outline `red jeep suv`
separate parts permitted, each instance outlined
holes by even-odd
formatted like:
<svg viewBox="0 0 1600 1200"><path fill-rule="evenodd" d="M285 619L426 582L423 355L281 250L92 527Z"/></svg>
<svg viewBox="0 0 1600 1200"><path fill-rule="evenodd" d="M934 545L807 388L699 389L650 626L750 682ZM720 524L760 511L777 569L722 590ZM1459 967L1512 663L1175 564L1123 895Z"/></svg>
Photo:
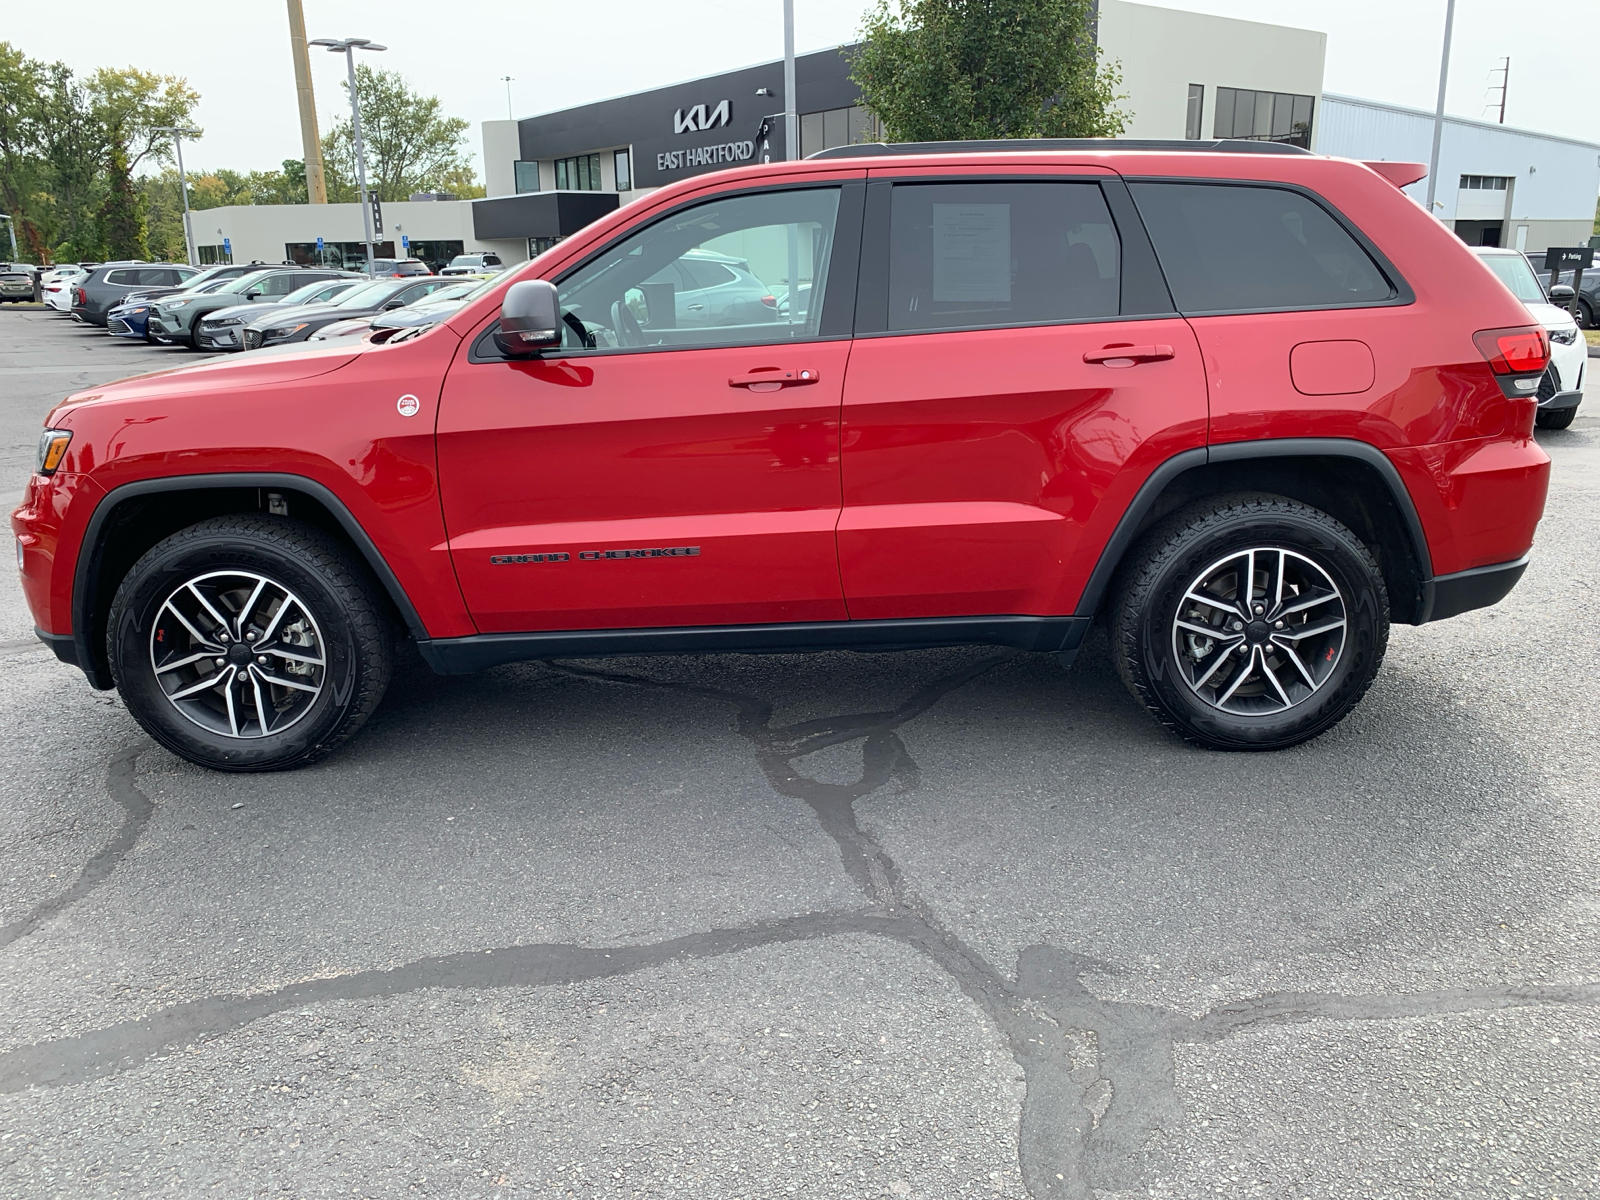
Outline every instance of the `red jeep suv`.
<svg viewBox="0 0 1600 1200"><path fill-rule="evenodd" d="M14 528L24 587L42 638L98 688L116 687L150 736L191 761L229 771L304 763L353 734L381 700L399 637L442 673L555 656L996 645L1072 656L1095 621L1107 627L1117 668L1133 695L1174 732L1211 748L1283 748L1326 731L1358 702L1381 664L1391 619L1419 625L1499 601L1523 573L1546 491L1549 460L1531 437L1547 334L1461 242L1397 189L1422 168L1331 159L1272 143L1050 141L861 146L693 178L651 193L569 238L433 327L374 344L252 354L147 375L72 395L52 411Z"/></svg>

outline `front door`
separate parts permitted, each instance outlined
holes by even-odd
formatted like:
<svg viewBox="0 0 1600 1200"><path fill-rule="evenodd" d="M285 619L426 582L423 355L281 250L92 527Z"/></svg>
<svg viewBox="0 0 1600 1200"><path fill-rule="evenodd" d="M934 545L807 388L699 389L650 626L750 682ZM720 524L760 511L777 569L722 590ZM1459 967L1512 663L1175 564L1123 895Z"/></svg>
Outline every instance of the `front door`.
<svg viewBox="0 0 1600 1200"><path fill-rule="evenodd" d="M1070 614L1121 511L1145 475L1164 458L1206 442L1206 383L1195 337L1172 307L1148 249L1119 180L1035 175L1030 179L872 183L858 326L843 403L843 510L839 527L839 563L852 619Z"/></svg>
<svg viewBox="0 0 1600 1200"><path fill-rule="evenodd" d="M859 186L847 199L841 186L767 190L714 199L674 211L604 249L557 284L567 333L563 347L535 360L503 361L484 335L458 356L445 381L438 428L440 481L453 561L472 616L482 632L671 627L834 620L845 617L833 537L840 506L838 414L846 364L859 221L840 220L841 198L859 204Z"/></svg>

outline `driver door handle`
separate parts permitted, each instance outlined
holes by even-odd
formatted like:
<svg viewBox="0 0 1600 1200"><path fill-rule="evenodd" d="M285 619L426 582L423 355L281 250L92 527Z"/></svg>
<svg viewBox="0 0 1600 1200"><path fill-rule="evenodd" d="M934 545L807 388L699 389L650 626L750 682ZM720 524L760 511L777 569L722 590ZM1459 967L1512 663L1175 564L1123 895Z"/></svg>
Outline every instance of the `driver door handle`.
<svg viewBox="0 0 1600 1200"><path fill-rule="evenodd" d="M1094 351L1085 352L1082 359L1086 363L1097 363L1119 367L1145 362L1168 360L1176 357L1172 345L1149 345L1113 344Z"/></svg>
<svg viewBox="0 0 1600 1200"><path fill-rule="evenodd" d="M728 383L730 387L744 387L754 391L775 391L786 386L797 386L813 384L819 381L819 371L811 369L782 370L778 368L761 368L742 375L730 377Z"/></svg>

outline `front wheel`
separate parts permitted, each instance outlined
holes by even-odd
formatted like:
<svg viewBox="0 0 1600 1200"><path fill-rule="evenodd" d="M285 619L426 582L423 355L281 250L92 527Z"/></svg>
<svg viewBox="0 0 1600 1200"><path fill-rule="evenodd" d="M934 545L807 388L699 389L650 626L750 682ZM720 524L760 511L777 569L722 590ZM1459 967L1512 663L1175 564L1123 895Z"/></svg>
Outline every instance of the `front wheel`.
<svg viewBox="0 0 1600 1200"><path fill-rule="evenodd" d="M156 741L193 763L224 771L262 771L302 765L326 754L357 731L379 703L388 682L392 658L390 626L371 575L321 530L290 520L251 514L212 518L170 536L142 556L119 585L109 616L107 649L117 687L132 715Z"/></svg>
<svg viewBox="0 0 1600 1200"><path fill-rule="evenodd" d="M1177 513L1146 535L1113 601L1112 629L1117 669L1126 686L1160 721L1188 740L1213 749L1259 750L1287 748L1321 734L1341 720L1363 696L1380 666L1387 644L1389 613L1385 584L1369 550L1351 531L1326 513L1285 498L1258 493L1213 498Z"/></svg>
<svg viewBox="0 0 1600 1200"><path fill-rule="evenodd" d="M1536 414L1536 427L1541 429L1558 430L1567 428L1574 422L1578 409L1577 405L1566 409L1550 410L1540 409Z"/></svg>

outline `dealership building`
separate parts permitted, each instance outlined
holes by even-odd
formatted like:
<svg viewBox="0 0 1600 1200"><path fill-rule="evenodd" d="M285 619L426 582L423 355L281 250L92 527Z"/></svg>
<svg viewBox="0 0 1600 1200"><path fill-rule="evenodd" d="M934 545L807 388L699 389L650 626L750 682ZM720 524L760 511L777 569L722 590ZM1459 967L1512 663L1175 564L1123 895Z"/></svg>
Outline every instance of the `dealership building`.
<svg viewBox="0 0 1600 1200"><path fill-rule="evenodd" d="M463 252L492 249L508 262L523 261L614 208L665 184L728 167L785 158L782 61L774 61L524 119L484 122L482 129L486 200L440 199L385 205L381 257L411 251L433 263ZM1365 160L1428 161L1433 115L1402 107L1323 93L1325 33L1112 0L1099 0L1097 38L1105 60L1120 67L1127 138L1156 139L1241 138L1285 142L1323 153ZM1472 244L1514 245L1530 251L1587 242L1600 189L1600 146L1452 116L1446 126L1434 214ZM358 204L209 209L195 214L196 238L205 256L247 259L307 261L319 236L325 262L335 242L342 261L360 255L361 215ZM850 76L850 46L801 55L795 63L800 157L841 145L878 140L879 134ZM1406 189L1422 204L1426 182Z"/></svg>

